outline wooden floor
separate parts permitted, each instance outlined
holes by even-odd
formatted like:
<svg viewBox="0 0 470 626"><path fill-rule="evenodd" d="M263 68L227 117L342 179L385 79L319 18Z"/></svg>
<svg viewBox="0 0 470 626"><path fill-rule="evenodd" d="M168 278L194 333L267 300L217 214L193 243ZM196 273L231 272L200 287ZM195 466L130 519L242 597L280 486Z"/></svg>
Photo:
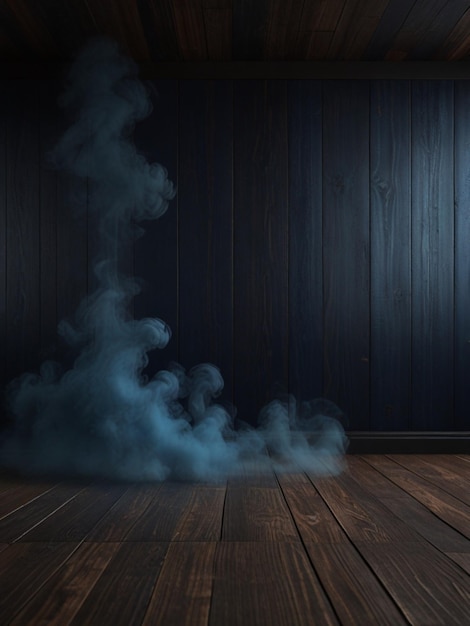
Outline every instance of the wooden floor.
<svg viewBox="0 0 470 626"><path fill-rule="evenodd" d="M132 485L34 482L3 477L0 483L0 624L114 625L261 625L348 624L355 625L470 625L470 456L429 455L425 456L347 456L348 469L340 476L319 479L304 473L237 476L223 485L172 483Z"/></svg>

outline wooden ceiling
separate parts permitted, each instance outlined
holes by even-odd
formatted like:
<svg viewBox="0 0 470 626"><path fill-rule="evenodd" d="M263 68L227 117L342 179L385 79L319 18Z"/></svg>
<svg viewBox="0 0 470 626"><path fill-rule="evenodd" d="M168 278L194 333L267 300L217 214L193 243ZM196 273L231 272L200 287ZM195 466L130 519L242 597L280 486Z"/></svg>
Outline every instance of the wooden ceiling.
<svg viewBox="0 0 470 626"><path fill-rule="evenodd" d="M139 62L218 61L416 61L426 60L455 61L470 58L470 2L461 0L0 0L0 61L68 61L91 36L106 35L118 41L124 50Z"/></svg>

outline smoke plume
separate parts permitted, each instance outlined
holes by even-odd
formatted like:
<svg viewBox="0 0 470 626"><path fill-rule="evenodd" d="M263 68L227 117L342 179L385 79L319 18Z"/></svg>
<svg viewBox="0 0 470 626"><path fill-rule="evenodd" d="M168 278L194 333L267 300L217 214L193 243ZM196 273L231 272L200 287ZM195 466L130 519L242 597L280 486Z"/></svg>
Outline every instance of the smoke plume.
<svg viewBox="0 0 470 626"><path fill-rule="evenodd" d="M166 346L172 333L162 319L134 319L129 314L129 303L138 290L135 280L119 274L119 250L129 244L135 234L137 221L160 218L176 192L163 166L148 163L136 150L131 137L135 123L151 113L150 101L133 62L121 55L113 42L98 40L87 46L73 65L61 103L74 120L51 154L54 166L89 181L89 206L99 224L100 254L95 266L98 288L82 303L73 321L61 322L59 332L78 355L72 367L64 373L58 363L45 362L38 374L26 374L11 384L8 395L13 425L0 450L2 464L29 472L54 472L128 479L177 479L219 480L236 471L245 459L277 468L301 465L322 473L339 471L345 446L344 429L325 404L310 403L297 410L294 401L273 401L261 412L259 428L234 429L230 414L214 401L224 388L221 373L214 365L202 364L187 373L178 365L160 372L148 382L143 375L148 351Z"/></svg>

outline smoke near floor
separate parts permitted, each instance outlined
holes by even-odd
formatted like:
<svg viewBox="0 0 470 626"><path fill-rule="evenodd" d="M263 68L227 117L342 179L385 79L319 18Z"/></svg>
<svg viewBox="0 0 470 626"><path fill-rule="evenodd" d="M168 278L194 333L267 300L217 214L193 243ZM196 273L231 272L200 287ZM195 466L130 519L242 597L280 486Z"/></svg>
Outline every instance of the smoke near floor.
<svg viewBox="0 0 470 626"><path fill-rule="evenodd" d="M159 218L167 209L176 192L163 165L149 164L133 145L132 132L136 123L150 114L151 106L147 91L137 77L137 66L121 54L114 42L99 40L91 42L79 55L70 72L61 104L74 120L50 155L55 167L89 181L89 205L99 229L100 253L95 266L98 288L81 304L73 321L62 321L58 331L78 356L70 369L64 372L58 363L45 362L38 374L27 373L10 384L7 404L14 424L1 445L0 460L5 466L28 472L58 472L70 475L91 475L122 479L163 479L219 480L251 461L279 468L302 466L319 473L337 473L341 468L346 442L337 407L323 399L302 404L299 410L294 400L274 400L261 411L258 428L234 428L232 415L214 400L223 390L223 378L216 366L204 363L187 372L175 364L147 381L143 375L149 351L165 347L172 334L162 319L132 319L128 306L139 289L136 280L119 273L119 252L139 234L136 222Z"/></svg>

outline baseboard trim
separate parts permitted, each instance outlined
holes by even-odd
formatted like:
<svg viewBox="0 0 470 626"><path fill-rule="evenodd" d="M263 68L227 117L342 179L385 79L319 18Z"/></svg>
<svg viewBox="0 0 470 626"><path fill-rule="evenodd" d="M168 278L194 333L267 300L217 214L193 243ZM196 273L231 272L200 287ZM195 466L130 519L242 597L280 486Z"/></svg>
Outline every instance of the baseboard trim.
<svg viewBox="0 0 470 626"><path fill-rule="evenodd" d="M347 454L470 454L470 431L433 432L429 431L407 432L384 432L362 431L351 431L346 433L349 440Z"/></svg>

